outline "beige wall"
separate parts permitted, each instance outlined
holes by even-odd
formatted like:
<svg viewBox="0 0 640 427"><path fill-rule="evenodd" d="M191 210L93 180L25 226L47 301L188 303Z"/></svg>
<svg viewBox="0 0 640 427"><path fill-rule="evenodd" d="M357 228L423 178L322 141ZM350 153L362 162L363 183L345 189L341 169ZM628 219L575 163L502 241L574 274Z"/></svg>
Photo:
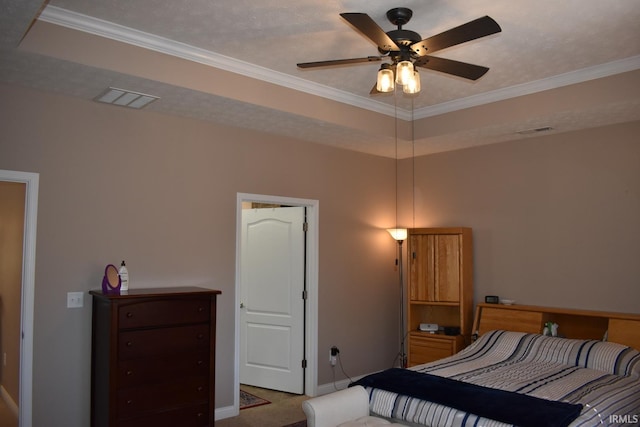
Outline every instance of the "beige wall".
<svg viewBox="0 0 640 427"><path fill-rule="evenodd" d="M14 403L18 404L19 400L20 339L21 323L21 301L22 279L23 247L26 185L22 183L10 182L0 182L0 384L9 395ZM4 365L4 357L6 353L6 365Z"/></svg>
<svg viewBox="0 0 640 427"><path fill-rule="evenodd" d="M34 365L34 425L87 426L89 417L90 345L90 299L83 309L66 309L66 292L98 288L105 263L127 259L133 287L196 285L222 289L219 314L217 408L232 405L236 193L241 192L320 200L319 319L319 384L331 383L333 376L326 360L329 346L338 345L345 369L351 377L389 367L397 351L397 278L393 269L395 245L383 229L395 223L394 161L223 126L113 107L0 85L0 168L40 173L35 302ZM640 143L640 122L554 135L416 158L416 226L466 225L474 228L476 300L491 292L526 303L638 312L640 265L637 261L637 243L640 239ZM413 224L410 196L411 160L403 161L401 223Z"/></svg>
<svg viewBox="0 0 640 427"><path fill-rule="evenodd" d="M339 346L345 371L354 376L389 367L397 351L398 333L397 279L394 270L395 244L384 230L395 222L394 164L391 160L192 120L180 119L8 87L0 85L0 168L40 173L35 287L33 425L85 427L89 424L91 321L90 297L86 295L83 309L66 309L66 292L99 288L105 264L127 259L132 287L198 285L222 290L218 312L217 408L232 405L236 213L236 194L240 192L319 200L319 384L330 384L333 376L327 359L330 346Z"/></svg>
<svg viewBox="0 0 640 427"><path fill-rule="evenodd" d="M475 282L475 301L483 301L485 295L494 294L528 304L640 313L640 268L638 243L640 239L640 121L576 132L561 133L417 158L415 162L415 206L416 226L470 226L474 230ZM411 191L405 191L403 212L405 223L411 223ZM405 174L403 182L410 182L412 161L406 160L401 167Z"/></svg>

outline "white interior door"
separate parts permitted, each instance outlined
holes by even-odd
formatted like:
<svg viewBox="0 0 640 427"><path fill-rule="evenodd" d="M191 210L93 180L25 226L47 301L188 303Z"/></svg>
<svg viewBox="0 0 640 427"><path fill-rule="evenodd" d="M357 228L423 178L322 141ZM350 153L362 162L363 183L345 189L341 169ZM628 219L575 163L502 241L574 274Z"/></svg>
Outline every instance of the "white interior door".
<svg viewBox="0 0 640 427"><path fill-rule="evenodd" d="M289 207L283 208L251 209L242 211L240 287L240 383L299 394L304 392L304 371L302 365L304 354L304 302L303 298L304 284L304 207Z"/></svg>

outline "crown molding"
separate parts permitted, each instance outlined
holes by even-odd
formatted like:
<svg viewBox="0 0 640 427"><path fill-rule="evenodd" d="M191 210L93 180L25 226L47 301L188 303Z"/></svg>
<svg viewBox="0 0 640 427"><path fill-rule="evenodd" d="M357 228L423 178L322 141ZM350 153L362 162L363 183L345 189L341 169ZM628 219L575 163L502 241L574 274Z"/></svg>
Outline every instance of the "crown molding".
<svg viewBox="0 0 640 427"><path fill-rule="evenodd" d="M640 69L640 55L639 55L570 72L535 81L503 88L468 97L445 102L439 104L418 109L414 114L416 119L421 119L473 107L553 89L626 72Z"/></svg>
<svg viewBox="0 0 640 427"><path fill-rule="evenodd" d="M634 70L640 69L640 56L631 57L531 82L499 89L418 109L412 112L406 109L333 88L203 49L120 25L47 4L38 19L43 21L140 47L220 69L350 105L408 121L429 117L517 97Z"/></svg>
<svg viewBox="0 0 640 427"><path fill-rule="evenodd" d="M333 88L233 58L210 51L103 20L54 6L48 5L37 18L42 21L106 38L220 69L314 95L391 116L395 116L396 111L394 106L372 100L368 98ZM397 111L407 117L399 117L409 121L409 111Z"/></svg>

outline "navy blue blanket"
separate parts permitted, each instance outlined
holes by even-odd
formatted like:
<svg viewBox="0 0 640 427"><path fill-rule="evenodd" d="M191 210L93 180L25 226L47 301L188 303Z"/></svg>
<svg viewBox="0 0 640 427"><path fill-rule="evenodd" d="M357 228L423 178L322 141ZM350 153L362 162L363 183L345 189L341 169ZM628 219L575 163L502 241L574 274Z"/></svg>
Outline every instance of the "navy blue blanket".
<svg viewBox="0 0 640 427"><path fill-rule="evenodd" d="M522 394L480 386L451 379L399 368L394 368L378 373L369 375L351 384L376 388L437 403L479 416L523 427L566 427L582 412L582 405L548 400Z"/></svg>

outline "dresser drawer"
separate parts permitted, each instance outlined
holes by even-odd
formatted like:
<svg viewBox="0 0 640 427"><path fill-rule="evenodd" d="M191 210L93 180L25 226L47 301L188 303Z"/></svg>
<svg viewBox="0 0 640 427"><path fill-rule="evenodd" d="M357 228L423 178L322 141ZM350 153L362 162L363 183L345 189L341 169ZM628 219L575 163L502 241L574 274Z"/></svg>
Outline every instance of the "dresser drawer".
<svg viewBox="0 0 640 427"><path fill-rule="evenodd" d="M120 361L118 364L118 386L122 388L145 384L172 381L176 379L191 376L206 376L209 372L209 351L203 350L204 351L175 354L167 356L157 357L139 358Z"/></svg>
<svg viewBox="0 0 640 427"><path fill-rule="evenodd" d="M207 404L184 408L136 417L127 419L119 420L116 427L174 427L178 426L183 427L211 427L214 425L209 423L208 415L209 411Z"/></svg>
<svg viewBox="0 0 640 427"><path fill-rule="evenodd" d="M120 332L118 339L118 356L120 360L124 360L142 357L158 356L189 352L201 350L208 350L210 346L209 338L210 336L209 324L204 324L200 325L163 328Z"/></svg>
<svg viewBox="0 0 640 427"><path fill-rule="evenodd" d="M210 298L186 298L184 299L173 299L141 300L123 304L119 307L118 312L119 328L124 329L146 327L208 322L210 317Z"/></svg>
<svg viewBox="0 0 640 427"><path fill-rule="evenodd" d="M434 334L432 335L420 333L411 333L409 336L409 358L408 362L409 366L413 366L438 360L452 355L461 350L464 344L464 339L461 335L455 336L450 336Z"/></svg>
<svg viewBox="0 0 640 427"><path fill-rule="evenodd" d="M198 404L203 405L207 403L209 398L209 388L208 377L187 377L175 381L161 384L152 384L147 386L133 387L119 390L117 394L118 419L141 415L146 412L168 410Z"/></svg>

